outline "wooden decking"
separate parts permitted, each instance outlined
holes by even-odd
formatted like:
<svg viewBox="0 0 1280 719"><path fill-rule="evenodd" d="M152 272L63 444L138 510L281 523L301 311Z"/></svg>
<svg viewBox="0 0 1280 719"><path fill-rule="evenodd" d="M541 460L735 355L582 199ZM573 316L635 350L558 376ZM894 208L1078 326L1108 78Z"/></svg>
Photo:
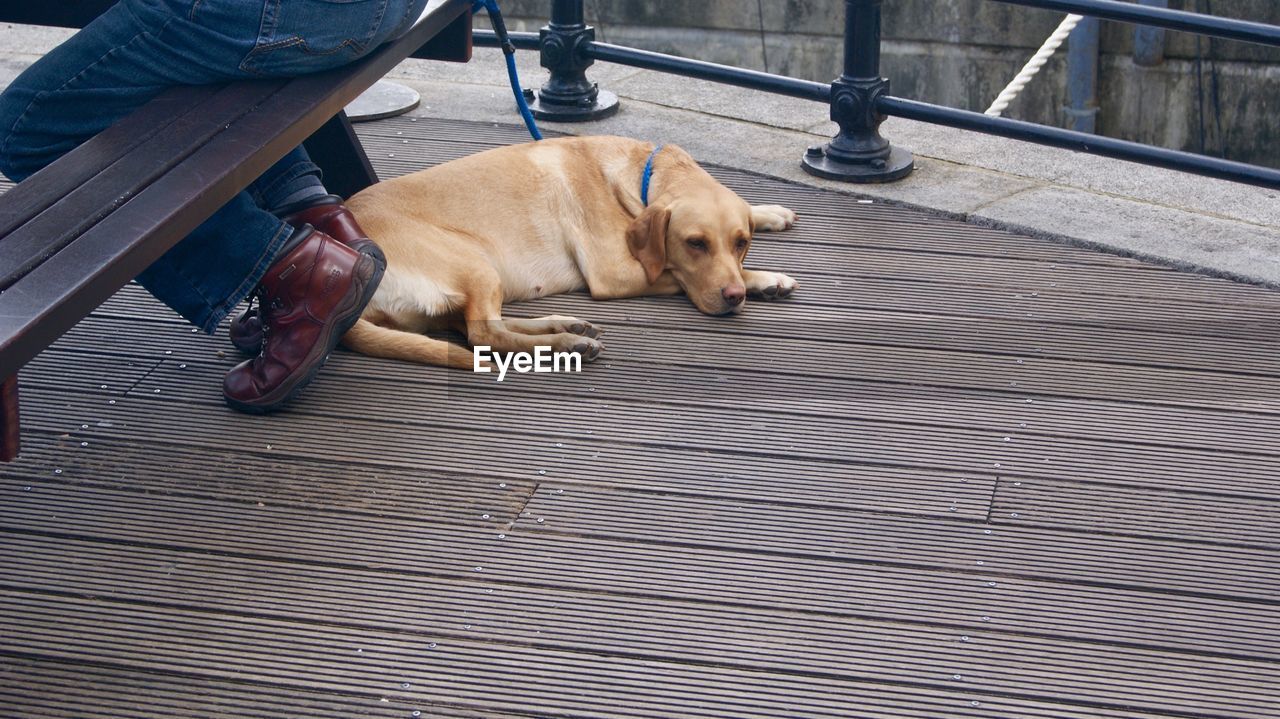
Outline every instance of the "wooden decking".
<svg viewBox="0 0 1280 719"><path fill-rule="evenodd" d="M293 412L266 418L243 417L222 406L219 378L238 359L225 337L201 337L135 287L124 290L22 373L25 455L0 474L0 716L17 718L513 717L960 717L1277 718L1280 708L1280 294L719 169L715 173L751 201L787 204L802 214L794 231L758 237L749 265L790 272L803 286L792 301L753 304L736 319L702 317L682 297L598 303L581 296L554 297L515 308L513 314L572 313L606 327L607 357L579 375L474 376L339 353ZM524 137L521 129L397 118L360 128L384 177Z"/></svg>

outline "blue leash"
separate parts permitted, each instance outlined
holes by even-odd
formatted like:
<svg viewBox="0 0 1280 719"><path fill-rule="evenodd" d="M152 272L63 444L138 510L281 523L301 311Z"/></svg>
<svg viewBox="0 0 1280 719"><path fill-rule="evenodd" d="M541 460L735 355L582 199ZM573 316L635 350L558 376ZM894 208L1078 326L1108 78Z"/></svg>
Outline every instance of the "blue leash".
<svg viewBox="0 0 1280 719"><path fill-rule="evenodd" d="M496 0L474 0L473 7L473 13L482 8L487 11L504 54L511 86L520 112L531 136L536 140L543 139L522 91L518 75L515 59L516 48L511 41Z"/></svg>
<svg viewBox="0 0 1280 719"><path fill-rule="evenodd" d="M516 49L510 38L496 0L473 0L473 13L483 8L489 15L497 38L504 54L511 86L520 113L531 136L536 140L543 139L522 91L515 60ZM641 183L641 198L644 206L648 207L648 195L655 158L664 146L658 143L649 156L645 165Z"/></svg>
<svg viewBox="0 0 1280 719"><path fill-rule="evenodd" d="M642 177L641 186L641 198L644 206L648 207L648 194L653 168L654 161L657 155L664 146L658 143L650 154L647 159Z"/></svg>

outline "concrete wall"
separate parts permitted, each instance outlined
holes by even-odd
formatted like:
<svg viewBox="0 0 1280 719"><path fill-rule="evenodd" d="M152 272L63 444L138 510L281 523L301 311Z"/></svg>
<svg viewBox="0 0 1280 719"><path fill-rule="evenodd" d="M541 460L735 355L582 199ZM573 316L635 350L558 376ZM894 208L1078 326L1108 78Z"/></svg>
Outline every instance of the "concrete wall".
<svg viewBox="0 0 1280 719"><path fill-rule="evenodd" d="M1280 167L1280 49L1169 32L1165 62L1157 67L1139 67L1132 62L1133 27L1107 21L1103 26L1099 128L1102 134ZM821 81L828 81L841 72L844 0L708 0L686 3L651 0L586 0L587 17L605 41ZM884 0L883 69L896 95L967 109L984 110L1061 20L1062 14L983 0ZM1064 126L1065 46L1005 113L1008 117ZM1280 2L1269 0L1171 0L1174 8L1204 11L1207 4L1215 14L1280 25ZM502 9L513 29L535 30L545 22L551 0L504 0Z"/></svg>

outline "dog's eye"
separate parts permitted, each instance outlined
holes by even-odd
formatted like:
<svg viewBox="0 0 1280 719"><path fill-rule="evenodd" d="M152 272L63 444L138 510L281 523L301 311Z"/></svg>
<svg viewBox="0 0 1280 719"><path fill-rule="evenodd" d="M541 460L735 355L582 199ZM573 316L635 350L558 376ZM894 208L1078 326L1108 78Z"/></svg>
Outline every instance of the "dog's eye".
<svg viewBox="0 0 1280 719"><path fill-rule="evenodd" d="M736 243L736 247L737 251L742 252L747 248L748 242L747 238L739 238Z"/></svg>
<svg viewBox="0 0 1280 719"><path fill-rule="evenodd" d="M706 251L708 248L707 242L702 239L695 238L687 240L687 245L692 249L702 251Z"/></svg>

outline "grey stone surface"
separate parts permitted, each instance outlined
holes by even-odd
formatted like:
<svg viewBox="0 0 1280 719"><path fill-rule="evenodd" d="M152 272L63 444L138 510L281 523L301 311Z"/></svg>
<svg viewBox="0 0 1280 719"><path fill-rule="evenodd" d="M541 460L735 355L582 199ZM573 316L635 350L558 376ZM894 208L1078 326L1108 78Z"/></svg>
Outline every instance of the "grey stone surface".
<svg viewBox="0 0 1280 719"><path fill-rule="evenodd" d="M1183 173L923 123L892 118L882 126L882 132L896 143L915 152L971 167L980 168L1108 195L1114 195L1263 226L1280 227L1280 191L1194 176Z"/></svg>
<svg viewBox="0 0 1280 719"><path fill-rule="evenodd" d="M973 215L997 225L1087 245L1121 250L1135 256L1157 260L1185 268L1205 270L1224 276L1280 286L1280 231L1197 213L1111 196L1060 187L1043 187L1001 198Z"/></svg>
<svg viewBox="0 0 1280 719"><path fill-rule="evenodd" d="M746 89L724 92L723 86L712 82L648 72L638 72L607 87L614 92L653 104L748 120L761 125L796 130L805 130L829 119L829 105Z"/></svg>
<svg viewBox="0 0 1280 719"><path fill-rule="evenodd" d="M0 42L5 56L24 55L41 55L74 34L75 30L60 28L0 23Z"/></svg>

